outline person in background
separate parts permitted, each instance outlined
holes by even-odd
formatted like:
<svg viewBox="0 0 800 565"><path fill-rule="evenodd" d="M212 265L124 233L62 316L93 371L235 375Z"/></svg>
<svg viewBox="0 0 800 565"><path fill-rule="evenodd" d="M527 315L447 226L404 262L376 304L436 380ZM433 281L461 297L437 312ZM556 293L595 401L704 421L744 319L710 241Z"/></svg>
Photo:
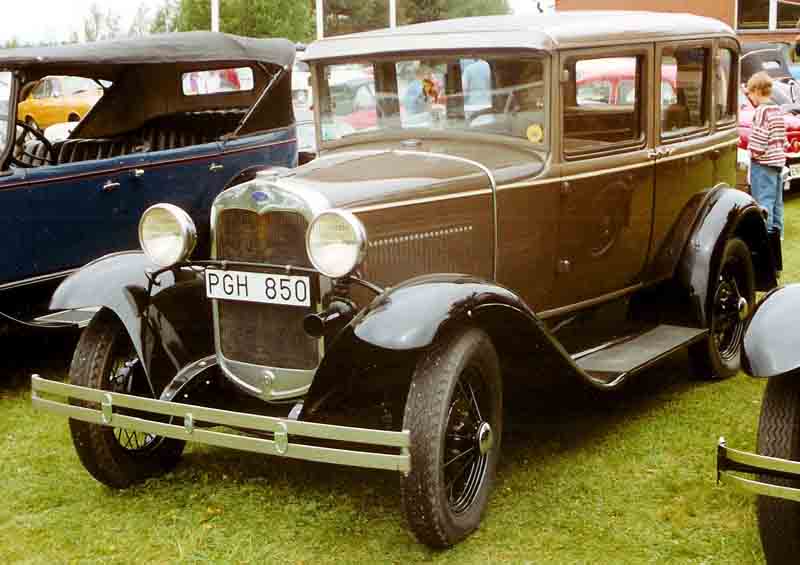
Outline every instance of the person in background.
<svg viewBox="0 0 800 565"><path fill-rule="evenodd" d="M783 181L781 172L786 163L785 150L787 140L782 109L771 100L772 80L764 71L753 75L747 82L747 94L755 109L751 133L748 145L751 156L750 178L752 195L767 213L767 228L778 271L782 270L781 235L783 228Z"/></svg>
<svg viewBox="0 0 800 565"><path fill-rule="evenodd" d="M465 65L462 74L462 87L465 97L464 104L467 117L476 112L491 107L491 69L489 63L484 60L464 60Z"/></svg>

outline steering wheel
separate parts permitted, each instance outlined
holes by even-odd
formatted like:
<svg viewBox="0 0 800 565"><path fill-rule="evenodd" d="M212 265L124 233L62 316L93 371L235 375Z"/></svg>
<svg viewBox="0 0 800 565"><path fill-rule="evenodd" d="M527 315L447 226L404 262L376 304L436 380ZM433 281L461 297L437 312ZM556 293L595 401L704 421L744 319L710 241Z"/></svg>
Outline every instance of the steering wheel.
<svg viewBox="0 0 800 565"><path fill-rule="evenodd" d="M9 159L11 163L18 167L25 168L30 168L36 166L29 163L25 163L18 158L23 155L35 160L40 160L48 164L54 164L56 160L52 144L44 135L42 131L25 122L17 120L16 125L25 131L15 143L20 147L20 151L15 155L12 154ZM28 134L41 141L47 152L47 157L42 157L29 153L24 149Z"/></svg>
<svg viewBox="0 0 800 565"><path fill-rule="evenodd" d="M519 111L520 107L513 93L509 93L506 99L503 110L502 115L504 121L510 128L510 119L511 115ZM467 122L467 126L471 127L473 121L482 116L496 113L494 106L489 106L489 107L481 109L471 114Z"/></svg>

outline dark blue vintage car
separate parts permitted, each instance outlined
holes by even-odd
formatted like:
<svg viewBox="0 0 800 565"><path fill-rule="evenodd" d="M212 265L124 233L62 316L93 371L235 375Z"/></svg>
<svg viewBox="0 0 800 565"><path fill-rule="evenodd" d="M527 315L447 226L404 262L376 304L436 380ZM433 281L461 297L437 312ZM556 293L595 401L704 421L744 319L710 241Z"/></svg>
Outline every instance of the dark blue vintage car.
<svg viewBox="0 0 800 565"><path fill-rule="evenodd" d="M198 226L207 226L212 200L228 185L268 167L295 167L297 152L291 93L291 71L295 50L293 44L283 39L254 39L208 32L191 32L59 47L11 49L0 52L0 145L0 226L5 239L0 259L0 312L22 317L36 315L39 303L27 291L35 287L44 309L49 292L62 278L101 255L138 247L138 223L143 211L156 202L169 202L186 210ZM69 115L69 119L80 118L80 112L63 109L70 104L83 104L91 98L92 108L77 122L64 129L70 132L65 139L54 138L38 128L42 121L20 115L18 105L35 106L42 116ZM36 98L45 77L80 77L84 84L97 85L93 93L79 91L70 97L56 94ZM209 236L199 233L198 253L207 253Z"/></svg>

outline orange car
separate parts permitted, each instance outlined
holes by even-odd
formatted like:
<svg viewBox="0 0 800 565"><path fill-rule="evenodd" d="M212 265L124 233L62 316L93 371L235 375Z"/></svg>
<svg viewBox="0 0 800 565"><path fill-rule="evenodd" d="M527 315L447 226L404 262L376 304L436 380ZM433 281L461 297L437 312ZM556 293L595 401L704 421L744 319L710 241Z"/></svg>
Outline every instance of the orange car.
<svg viewBox="0 0 800 565"><path fill-rule="evenodd" d="M42 129L56 123L75 121L80 121L101 97L103 93L102 87L94 81L86 78L69 76L48 76L37 82L30 90L27 96L18 106L18 115L20 119L38 128Z"/></svg>

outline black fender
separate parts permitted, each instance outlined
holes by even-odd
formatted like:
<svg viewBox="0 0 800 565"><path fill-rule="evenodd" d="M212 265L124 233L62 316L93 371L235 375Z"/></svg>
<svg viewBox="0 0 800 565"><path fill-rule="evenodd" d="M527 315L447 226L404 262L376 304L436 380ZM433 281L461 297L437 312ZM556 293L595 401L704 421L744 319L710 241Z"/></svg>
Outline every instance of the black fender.
<svg viewBox="0 0 800 565"><path fill-rule="evenodd" d="M161 273L154 284L150 284L148 273L158 270L158 266L151 261L139 250L107 255L88 264L62 282L54 293L49 308L56 310L98 306L112 311L125 327L148 376L164 371L164 378L170 378L182 367L194 360L214 353L212 316L210 301L206 299L202 273L190 268L175 269Z"/></svg>
<svg viewBox="0 0 800 565"><path fill-rule="evenodd" d="M800 334L797 330L797 325L800 318L800 284L791 284L773 290L763 298L751 314L745 333L743 345L742 368L748 374L755 377L776 377L796 371L800 368Z"/></svg>
<svg viewBox="0 0 800 565"><path fill-rule="evenodd" d="M676 273L678 281L688 292L695 311L698 323L704 326L708 324L708 312L712 298L708 295L710 279L718 272L725 243L730 237L739 237L747 244L752 254L757 290L766 291L777 286L777 275L769 244L765 221L758 203L749 194L725 185L720 185L710 190L701 204L694 224L681 253Z"/></svg>
<svg viewBox="0 0 800 565"><path fill-rule="evenodd" d="M502 361L508 355L536 356L536 363L566 376L570 374L588 379L547 327L530 309L521 297L497 283L466 275L452 274L434 274L414 278L381 293L350 322L330 343L310 390L307 405L311 406L347 375L352 375L367 367L380 372L384 368L401 366L412 368L418 355L437 342L438 338L455 326L470 324L483 328L492 339Z"/></svg>

